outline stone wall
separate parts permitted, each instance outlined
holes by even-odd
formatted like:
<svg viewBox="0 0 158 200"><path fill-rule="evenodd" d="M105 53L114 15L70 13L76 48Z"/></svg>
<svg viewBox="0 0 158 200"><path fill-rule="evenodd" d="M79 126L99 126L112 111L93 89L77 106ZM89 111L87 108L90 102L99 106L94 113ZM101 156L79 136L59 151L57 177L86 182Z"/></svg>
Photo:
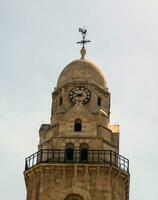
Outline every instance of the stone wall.
<svg viewBox="0 0 158 200"><path fill-rule="evenodd" d="M43 164L45 165L39 165L31 170L27 171L25 175L26 184L28 185L27 190L27 200L64 200L67 195L75 193L83 197L84 200L128 200L128 187L129 175L118 169L114 167L106 165L70 165L72 164L66 165L57 164L53 165L49 165Z"/></svg>

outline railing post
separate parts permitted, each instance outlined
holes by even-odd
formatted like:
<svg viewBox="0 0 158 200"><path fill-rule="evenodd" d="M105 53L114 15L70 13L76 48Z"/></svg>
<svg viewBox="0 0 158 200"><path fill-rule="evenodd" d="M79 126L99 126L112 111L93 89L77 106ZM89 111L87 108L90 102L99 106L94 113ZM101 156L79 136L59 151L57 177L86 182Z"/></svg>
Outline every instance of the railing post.
<svg viewBox="0 0 158 200"><path fill-rule="evenodd" d="M127 162L127 171L129 174L129 159Z"/></svg>
<svg viewBox="0 0 158 200"><path fill-rule="evenodd" d="M28 169L27 160L26 158L25 160L25 170L27 170Z"/></svg>
<svg viewBox="0 0 158 200"><path fill-rule="evenodd" d="M112 151L110 149L110 165L112 165Z"/></svg>
<svg viewBox="0 0 158 200"><path fill-rule="evenodd" d="M60 148L58 151L58 160L60 164L61 162L61 156L62 150Z"/></svg>
<svg viewBox="0 0 158 200"><path fill-rule="evenodd" d="M99 149L98 151L98 164L99 162Z"/></svg>
<svg viewBox="0 0 158 200"><path fill-rule="evenodd" d="M40 150L40 159L39 163L43 162L42 161L42 160L43 154L42 156L43 150Z"/></svg>
<svg viewBox="0 0 158 200"><path fill-rule="evenodd" d="M115 166L117 166L117 154L115 152Z"/></svg>

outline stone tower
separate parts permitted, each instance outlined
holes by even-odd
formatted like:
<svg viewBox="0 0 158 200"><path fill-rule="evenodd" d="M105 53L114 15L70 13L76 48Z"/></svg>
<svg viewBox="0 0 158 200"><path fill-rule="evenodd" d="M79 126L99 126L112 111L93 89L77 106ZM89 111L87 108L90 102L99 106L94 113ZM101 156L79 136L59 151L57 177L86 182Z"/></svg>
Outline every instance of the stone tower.
<svg viewBox="0 0 158 200"><path fill-rule="evenodd" d="M42 124L39 131L39 135L40 139L37 152L27 158L24 173L27 191L27 200L129 200L129 160L119 154L119 125L110 125L110 95L105 76L98 66L91 61L84 58L85 52L84 46L81 52L81 59L74 60L63 69L58 79L57 85L52 93L52 107L50 124Z"/></svg>

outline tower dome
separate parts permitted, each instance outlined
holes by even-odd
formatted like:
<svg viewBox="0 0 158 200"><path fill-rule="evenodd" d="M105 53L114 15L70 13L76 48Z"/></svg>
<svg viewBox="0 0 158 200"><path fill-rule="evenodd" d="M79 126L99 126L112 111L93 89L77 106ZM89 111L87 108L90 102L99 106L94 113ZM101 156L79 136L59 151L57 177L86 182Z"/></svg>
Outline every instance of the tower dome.
<svg viewBox="0 0 158 200"><path fill-rule="evenodd" d="M57 87L60 88L66 84L69 83L88 83L96 85L104 90L107 89L107 85L104 73L101 71L100 67L93 62L89 60L85 59L77 59L68 64L63 70L60 75L57 83Z"/></svg>

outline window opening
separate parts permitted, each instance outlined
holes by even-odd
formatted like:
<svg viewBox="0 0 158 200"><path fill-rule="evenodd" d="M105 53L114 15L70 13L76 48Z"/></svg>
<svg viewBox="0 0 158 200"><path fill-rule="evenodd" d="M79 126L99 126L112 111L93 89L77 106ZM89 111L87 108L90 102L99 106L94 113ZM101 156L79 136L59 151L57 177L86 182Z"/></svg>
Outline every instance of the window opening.
<svg viewBox="0 0 158 200"><path fill-rule="evenodd" d="M83 200L85 199L81 196L77 194L73 193L74 194L70 194L63 200Z"/></svg>
<svg viewBox="0 0 158 200"><path fill-rule="evenodd" d="M98 106L101 106L102 102L102 101L101 97L98 97Z"/></svg>
<svg viewBox="0 0 158 200"><path fill-rule="evenodd" d="M63 103L63 99L62 95L59 99L59 105L62 105Z"/></svg>
<svg viewBox="0 0 158 200"><path fill-rule="evenodd" d="M76 119L75 122L74 126L74 130L75 132L79 132L82 131L82 123L81 119Z"/></svg>
<svg viewBox="0 0 158 200"><path fill-rule="evenodd" d="M66 145L65 157L66 161L70 162L73 161L74 153L74 145L70 143Z"/></svg>
<svg viewBox="0 0 158 200"><path fill-rule="evenodd" d="M80 158L81 162L87 162L88 160L88 152L87 148L82 148L80 152Z"/></svg>
<svg viewBox="0 0 158 200"><path fill-rule="evenodd" d="M66 151L66 161L73 161L73 149L71 148L67 148Z"/></svg>

